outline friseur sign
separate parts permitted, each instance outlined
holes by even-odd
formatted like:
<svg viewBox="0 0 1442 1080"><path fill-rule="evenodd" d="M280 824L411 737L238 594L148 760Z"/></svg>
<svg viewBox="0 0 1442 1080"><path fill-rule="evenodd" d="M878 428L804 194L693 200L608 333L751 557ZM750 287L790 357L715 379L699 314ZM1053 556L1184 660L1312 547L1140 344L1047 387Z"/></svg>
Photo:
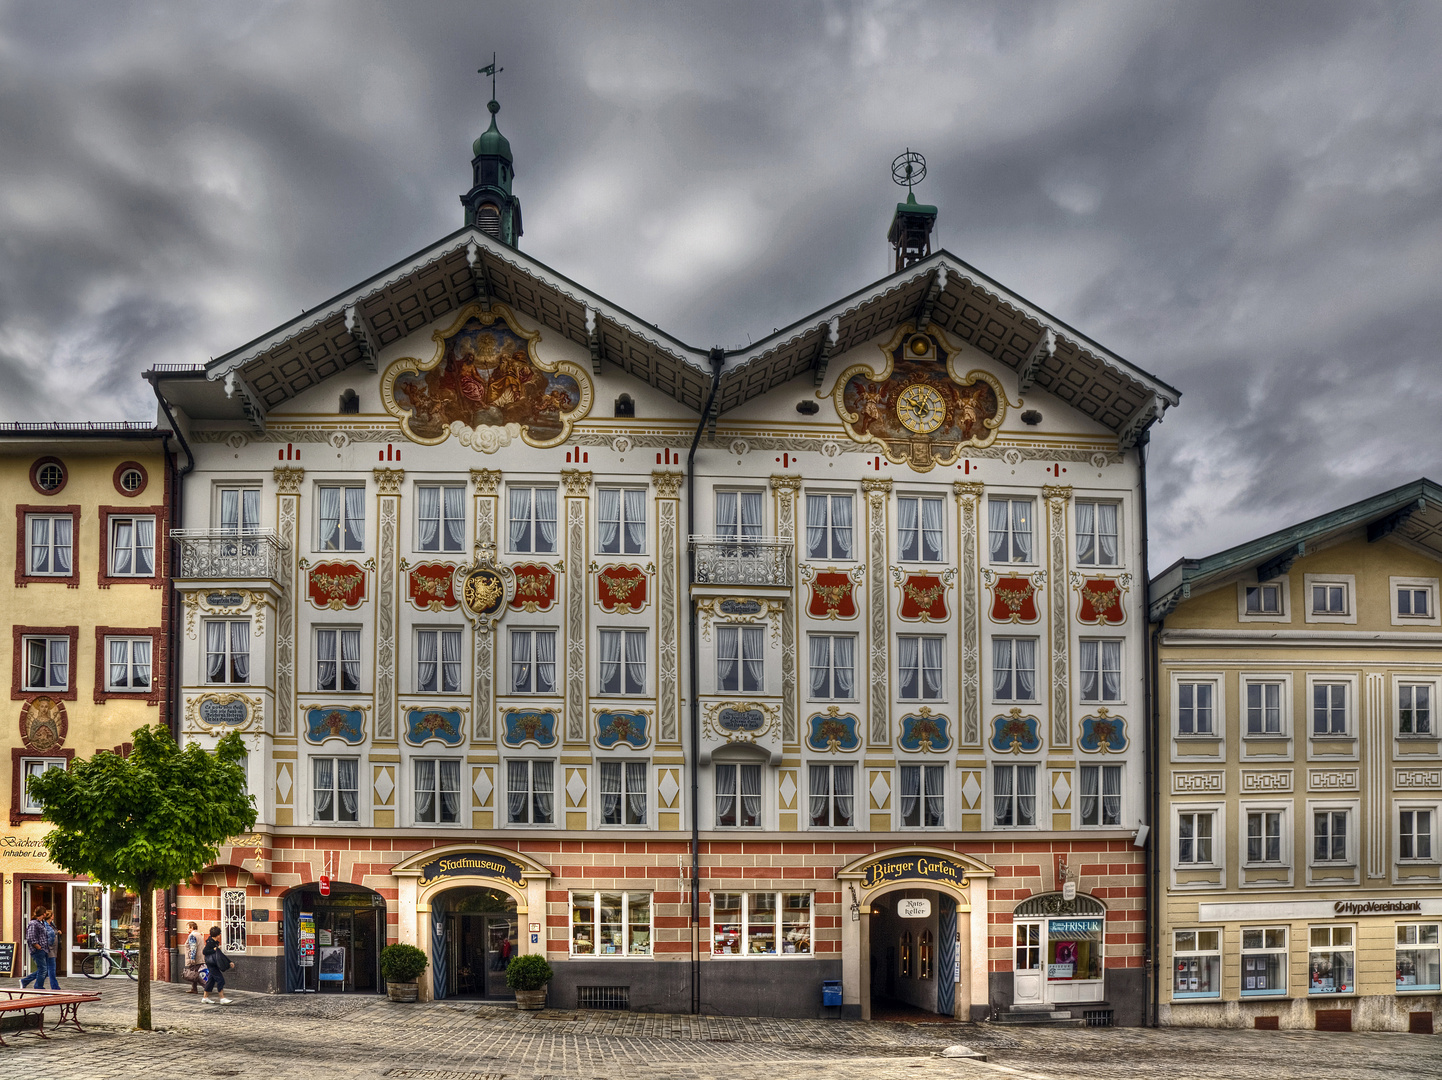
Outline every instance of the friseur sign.
<svg viewBox="0 0 1442 1080"><path fill-rule="evenodd" d="M863 871L863 887L869 889L885 883L905 881L933 881L959 888L965 887L967 882L965 865L956 860L934 855L917 855L880 859L866 866Z"/></svg>
<svg viewBox="0 0 1442 1080"><path fill-rule="evenodd" d="M513 860L503 856L481 851L463 852L448 853L421 865L421 879L422 885L441 878L469 876L499 878L518 886L523 886L525 867Z"/></svg>

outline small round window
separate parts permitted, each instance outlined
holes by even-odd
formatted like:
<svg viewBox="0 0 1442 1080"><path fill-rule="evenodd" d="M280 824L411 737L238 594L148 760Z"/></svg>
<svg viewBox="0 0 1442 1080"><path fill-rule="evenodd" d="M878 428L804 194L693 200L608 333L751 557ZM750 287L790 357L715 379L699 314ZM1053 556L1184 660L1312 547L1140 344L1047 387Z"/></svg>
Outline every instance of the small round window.
<svg viewBox="0 0 1442 1080"><path fill-rule="evenodd" d="M144 486L145 479L142 473L137 469L125 469L121 474L120 483L121 488L128 492L136 492Z"/></svg>
<svg viewBox="0 0 1442 1080"><path fill-rule="evenodd" d="M113 483L118 492L128 497L135 497L145 490L148 482L148 474L144 467L137 461L123 461L116 468L113 475Z"/></svg>
<svg viewBox="0 0 1442 1080"><path fill-rule="evenodd" d="M51 461L41 464L35 474L37 486L44 492L56 492L65 484L66 477L64 467L60 463Z"/></svg>

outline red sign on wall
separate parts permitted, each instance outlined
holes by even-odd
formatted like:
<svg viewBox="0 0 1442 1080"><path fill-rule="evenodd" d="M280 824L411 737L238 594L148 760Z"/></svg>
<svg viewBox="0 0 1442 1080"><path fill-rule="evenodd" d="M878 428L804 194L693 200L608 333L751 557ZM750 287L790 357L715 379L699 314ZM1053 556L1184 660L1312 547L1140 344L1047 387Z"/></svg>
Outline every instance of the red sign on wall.
<svg viewBox="0 0 1442 1080"><path fill-rule="evenodd" d="M939 621L947 619L946 594L946 584L940 576L928 574L908 574L901 583L902 599L899 617L906 620Z"/></svg>
<svg viewBox="0 0 1442 1080"><path fill-rule="evenodd" d="M1122 603L1122 596L1129 589L1130 575L1124 575L1119 578L1098 577L1086 579L1074 574L1072 584L1079 590L1080 604L1077 617L1082 623L1098 625L1117 625L1125 621L1125 610Z"/></svg>
<svg viewBox="0 0 1442 1080"><path fill-rule="evenodd" d="M364 567L352 562L321 562L309 567L307 578L307 594L310 601L318 608L335 610L354 609L365 601L367 575Z"/></svg>
<svg viewBox="0 0 1442 1080"><path fill-rule="evenodd" d="M331 883L329 876L323 874L319 880L319 891L322 896L330 896Z"/></svg>
<svg viewBox="0 0 1442 1080"><path fill-rule="evenodd" d="M811 593L807 613L815 618L850 619L857 617L854 583L845 571L816 572L810 586Z"/></svg>

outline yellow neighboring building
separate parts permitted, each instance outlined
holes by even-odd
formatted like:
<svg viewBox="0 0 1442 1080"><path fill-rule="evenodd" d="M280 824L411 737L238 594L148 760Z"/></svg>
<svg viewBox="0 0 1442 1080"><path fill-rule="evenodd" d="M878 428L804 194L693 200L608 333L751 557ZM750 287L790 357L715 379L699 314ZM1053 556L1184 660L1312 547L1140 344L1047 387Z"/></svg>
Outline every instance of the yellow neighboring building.
<svg viewBox="0 0 1442 1080"><path fill-rule="evenodd" d="M148 424L30 424L0 424L0 505L14 510L14 526L0 529L0 566L14 567L13 584L3 610L10 625L3 670L11 671L10 720L4 727L12 761L3 781L10 816L0 849L3 884L4 939L17 942L16 976L27 959L22 939L29 912L40 905L52 909L61 932L57 968L60 975L75 974L100 942L115 948L137 940L138 897L73 878L46 860L41 841L48 828L24 792L25 777L102 749L124 750L133 729L169 719L168 686L164 676L170 628L167 539L174 474L168 434Z"/></svg>
<svg viewBox="0 0 1442 1080"><path fill-rule="evenodd" d="M1154 889L1160 962L1170 975L1159 979L1159 1022L1172 1025L1430 1031L1442 1001L1442 852L1437 831L1442 802L1438 699L1442 684L1442 619L1439 615L1439 580L1442 576L1442 488L1422 480L1206 558L1181 560L1151 582L1150 599L1156 654L1154 713L1159 839Z"/></svg>

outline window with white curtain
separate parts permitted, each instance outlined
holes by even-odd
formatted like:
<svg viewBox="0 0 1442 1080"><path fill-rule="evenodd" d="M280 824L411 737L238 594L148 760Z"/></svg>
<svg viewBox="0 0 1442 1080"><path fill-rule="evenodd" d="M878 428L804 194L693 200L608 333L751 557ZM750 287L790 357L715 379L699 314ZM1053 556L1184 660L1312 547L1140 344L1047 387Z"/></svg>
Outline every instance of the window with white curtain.
<svg viewBox="0 0 1442 1080"><path fill-rule="evenodd" d="M639 489L599 488L597 492L597 505L598 551L603 554L641 554L645 551L646 529L646 490Z"/></svg>
<svg viewBox="0 0 1442 1080"><path fill-rule="evenodd" d="M554 762L539 760L512 760L507 762L507 819L510 824L550 825L554 823Z"/></svg>
<svg viewBox="0 0 1442 1080"><path fill-rule="evenodd" d="M1121 818L1121 765L1082 765L1080 769L1080 823L1084 826L1119 826Z"/></svg>
<svg viewBox="0 0 1442 1080"><path fill-rule="evenodd" d="M1014 827L1028 827L1036 825L1036 765L994 765L993 771L994 825L999 828Z"/></svg>
<svg viewBox="0 0 1442 1080"><path fill-rule="evenodd" d="M316 655L316 690L321 691L356 692L360 687L360 653L361 633L360 629L340 629L322 628L315 631Z"/></svg>
<svg viewBox="0 0 1442 1080"><path fill-rule="evenodd" d="M809 765L810 821L811 827L849 827L853 826L854 798L854 764Z"/></svg>
<svg viewBox="0 0 1442 1080"><path fill-rule="evenodd" d="M461 630L420 629L416 631L416 693L459 693L461 689Z"/></svg>
<svg viewBox="0 0 1442 1080"><path fill-rule="evenodd" d="M602 761L600 765L601 821L603 825L625 825L644 826L647 821L647 784L648 764L644 761Z"/></svg>
<svg viewBox="0 0 1442 1080"><path fill-rule="evenodd" d="M715 496L715 521L716 533L719 538L743 542L761 540L763 527L762 516L763 500L761 490L744 490L740 491L716 491Z"/></svg>
<svg viewBox="0 0 1442 1080"><path fill-rule="evenodd" d="M1118 527L1119 503L1078 500L1076 504L1077 564L1085 566L1117 566L1119 561Z"/></svg>
<svg viewBox="0 0 1442 1080"><path fill-rule="evenodd" d="M806 538L808 558L828 560L850 560L854 559L853 538L853 501L850 495L807 494L806 498L807 528Z"/></svg>
<svg viewBox="0 0 1442 1080"><path fill-rule="evenodd" d="M944 512L944 499L901 496L897 498L898 518L898 557L903 561L940 562L944 556L943 518Z"/></svg>
<svg viewBox="0 0 1442 1080"><path fill-rule="evenodd" d="M344 757L312 757L314 819L318 822L357 822L359 802L359 759Z"/></svg>
<svg viewBox="0 0 1442 1080"><path fill-rule="evenodd" d="M106 638L107 666L106 688L112 691L150 691L152 684L152 639L148 637L134 638Z"/></svg>
<svg viewBox="0 0 1442 1080"><path fill-rule="evenodd" d="M512 553L554 554L557 550L557 489L553 487L509 487L508 491L509 523L509 546Z"/></svg>
<svg viewBox="0 0 1442 1080"><path fill-rule="evenodd" d="M608 630L604 629L599 632L600 654L600 694L643 695L646 691L646 659L647 630Z"/></svg>
<svg viewBox="0 0 1442 1080"><path fill-rule="evenodd" d="M319 525L319 551L358 551L363 550L365 489L361 487L317 486Z"/></svg>
<svg viewBox="0 0 1442 1080"><path fill-rule="evenodd" d="M42 775L53 768L64 769L68 768L68 762L63 758L22 757L20 761L21 779L21 790L20 795L22 812L38 814L43 813L44 805L30 795L26 789L29 778Z"/></svg>
<svg viewBox="0 0 1442 1080"><path fill-rule="evenodd" d="M944 827L945 783L946 767L939 765L901 765L900 770L900 814L902 827L939 828Z"/></svg>
<svg viewBox="0 0 1442 1080"><path fill-rule="evenodd" d="M1081 697L1084 702L1113 702L1121 700L1121 660L1122 642L1117 639L1083 639L1080 643L1080 655Z"/></svg>
<svg viewBox="0 0 1442 1080"><path fill-rule="evenodd" d="M943 697L943 669L944 637L936 636L898 635L898 666L900 697L906 700L935 700Z"/></svg>
<svg viewBox="0 0 1442 1080"><path fill-rule="evenodd" d="M68 637L24 637L25 673L24 690L68 690L70 679L70 642Z"/></svg>
<svg viewBox="0 0 1442 1080"><path fill-rule="evenodd" d="M855 637L850 635L834 635L810 634L809 639L810 669L810 698L817 700L852 700L856 698L854 677L855 667Z"/></svg>
<svg viewBox="0 0 1442 1080"><path fill-rule="evenodd" d="M73 571L73 542L74 518L70 515L26 515L27 576L70 576Z"/></svg>
<svg viewBox="0 0 1442 1080"><path fill-rule="evenodd" d="M1031 563L1035 562L1033 537L1033 503L1031 499L1007 499L994 497L988 499L990 561L994 563Z"/></svg>
<svg viewBox="0 0 1442 1080"><path fill-rule="evenodd" d="M250 682L250 620L207 620L204 624L206 647L205 682L215 684L245 684Z"/></svg>
<svg viewBox="0 0 1442 1080"><path fill-rule="evenodd" d="M1010 701L1029 702L1036 701L1035 659L1037 642L1035 638L993 638L992 646L993 658L993 700L1000 702Z"/></svg>
<svg viewBox="0 0 1442 1080"><path fill-rule="evenodd" d="M255 487L223 487L216 489L217 504L214 508L218 517L219 530L226 534L242 536L256 534L260 528L260 489ZM223 546L222 553L228 555L255 555L259 551L255 542Z"/></svg>
<svg viewBox="0 0 1442 1080"><path fill-rule="evenodd" d="M139 517L110 517L109 522L109 576L153 577L155 573L155 518L151 516Z"/></svg>
<svg viewBox="0 0 1442 1080"><path fill-rule="evenodd" d="M416 549L427 552L458 552L463 550L465 514L464 510L465 490L464 486L417 485L417 526Z"/></svg>
<svg viewBox="0 0 1442 1080"><path fill-rule="evenodd" d="M440 824L457 824L460 820L461 786L461 761L457 758L422 758L413 760L415 823Z"/></svg>
<svg viewBox="0 0 1442 1080"><path fill-rule="evenodd" d="M758 764L716 763L714 767L715 779L715 827L755 827L760 825L762 767Z"/></svg>
<svg viewBox="0 0 1442 1080"><path fill-rule="evenodd" d="M556 692L556 632L552 630L511 630L510 637L512 677L511 692L516 693L552 694Z"/></svg>
<svg viewBox="0 0 1442 1080"><path fill-rule="evenodd" d="M762 693L764 686L764 629L759 626L722 626L717 629L717 692Z"/></svg>

